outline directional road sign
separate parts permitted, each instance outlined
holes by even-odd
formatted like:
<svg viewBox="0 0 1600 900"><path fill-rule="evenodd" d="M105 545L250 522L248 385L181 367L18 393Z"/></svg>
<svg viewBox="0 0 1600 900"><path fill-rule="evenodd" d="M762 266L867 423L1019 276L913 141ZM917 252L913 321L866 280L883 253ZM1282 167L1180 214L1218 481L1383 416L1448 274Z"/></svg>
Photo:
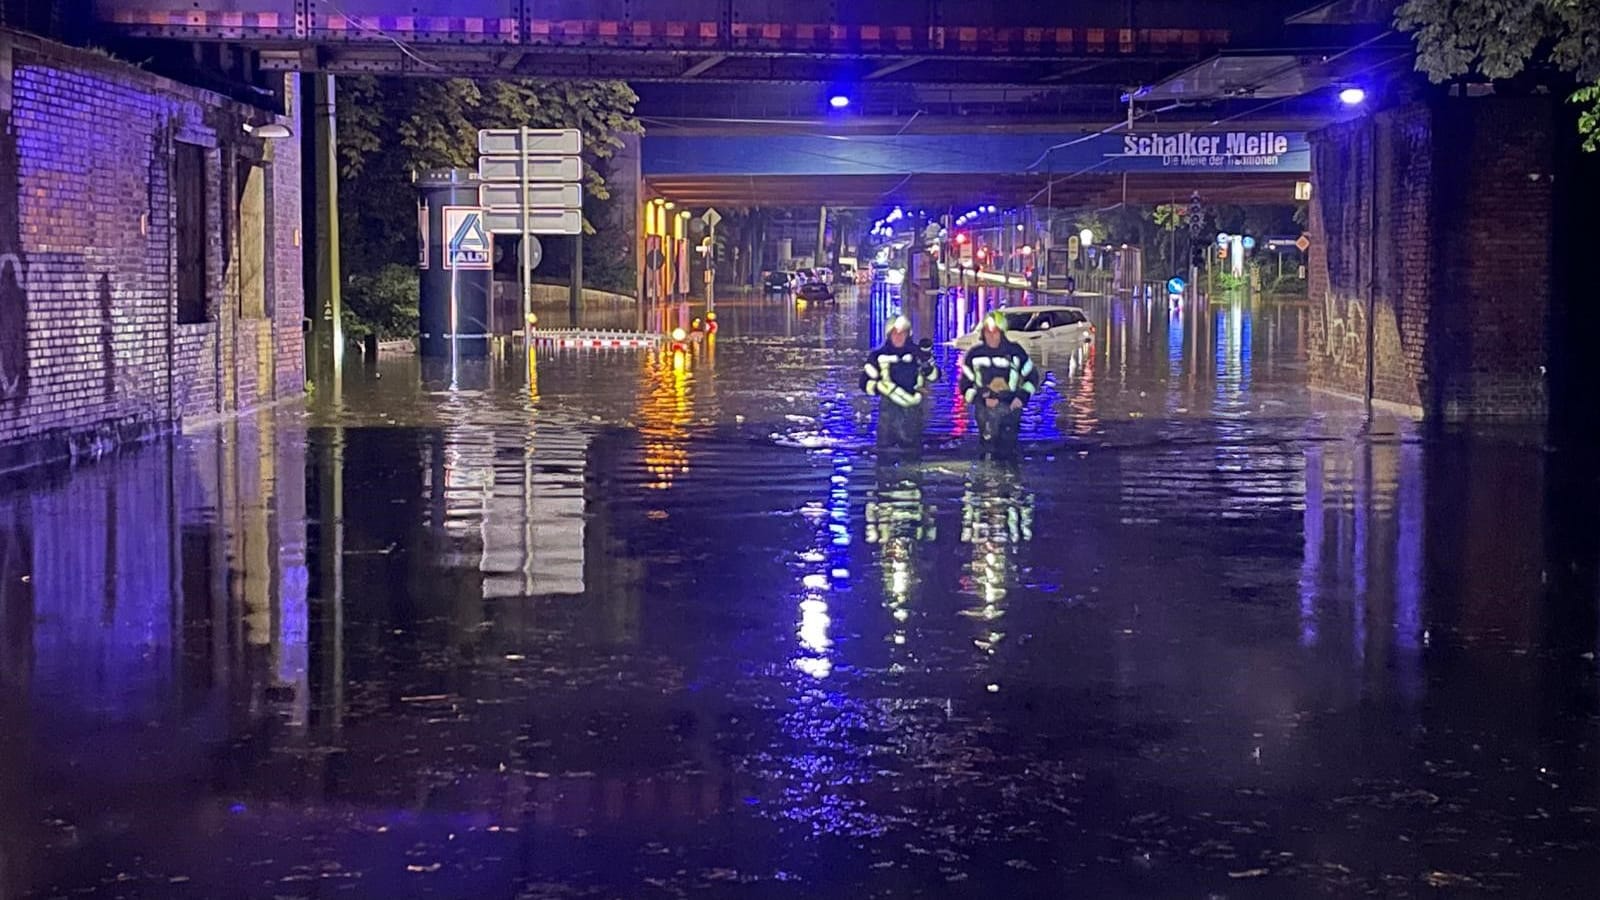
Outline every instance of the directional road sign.
<svg viewBox="0 0 1600 900"><path fill-rule="evenodd" d="M576 129L481 129L478 134L478 151L480 155L495 156L519 156L523 151L523 140L526 136L526 151L529 155L542 156L578 156L582 150L581 133Z"/></svg>
<svg viewBox="0 0 1600 900"><path fill-rule="evenodd" d="M721 214L713 208L708 208L706 212L702 215L702 219L708 227L714 229L718 223L722 220Z"/></svg>
<svg viewBox="0 0 1600 900"><path fill-rule="evenodd" d="M543 183L529 185L526 198L528 206L539 208L566 209L582 209L582 186L574 183ZM490 183L479 186L479 205L488 208L519 208L523 206L523 190L521 185Z"/></svg>
<svg viewBox="0 0 1600 900"><path fill-rule="evenodd" d="M560 209L534 209L529 211L527 232L531 234L548 235L577 235L582 233L582 210ZM524 233L523 211L515 209L488 209L483 211L483 224L488 231L494 233Z"/></svg>
<svg viewBox="0 0 1600 900"><path fill-rule="evenodd" d="M576 129L543 130L521 127L514 129L485 129L478 132L480 190L479 197L484 228L490 233L519 233L530 251L521 258L524 316L531 315L532 269L537 263L532 251L538 248L533 235L575 235L574 277L571 283L571 313L575 318L581 291L581 274L583 222L581 181L583 177L582 134Z"/></svg>
<svg viewBox="0 0 1600 900"><path fill-rule="evenodd" d="M581 159L577 157L561 156L528 156L527 182L580 182L583 176ZM523 180L522 158L517 157L480 156L478 171L481 181L519 183Z"/></svg>

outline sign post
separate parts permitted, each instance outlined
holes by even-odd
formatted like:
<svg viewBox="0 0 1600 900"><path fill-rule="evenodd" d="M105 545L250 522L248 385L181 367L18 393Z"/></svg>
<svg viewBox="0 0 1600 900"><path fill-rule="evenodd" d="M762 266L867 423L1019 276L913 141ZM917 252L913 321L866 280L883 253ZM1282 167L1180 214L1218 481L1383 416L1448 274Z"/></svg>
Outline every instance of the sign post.
<svg viewBox="0 0 1600 900"><path fill-rule="evenodd" d="M1189 276L1186 283L1191 291L1197 290L1198 278L1198 261L1195 257L1196 250L1201 247L1200 242L1204 224L1204 211L1198 191L1194 191L1191 195L1188 211L1188 221L1190 236L1190 257Z"/></svg>
<svg viewBox="0 0 1600 900"><path fill-rule="evenodd" d="M715 237L717 224L722 220L720 213L713 208L709 208L701 217L708 229L708 235L706 239L705 268L706 299L708 312L714 309L714 295L713 286L715 267L716 246Z"/></svg>
<svg viewBox="0 0 1600 900"><path fill-rule="evenodd" d="M484 226L491 233L518 233L521 238L521 272L523 325L525 332L532 320L532 270L538 263L530 248L537 235L570 235L575 237L572 301L569 312L576 326L576 298L581 295L582 175L582 135L577 129L532 129L525 126L514 129L483 129L478 132L480 195Z"/></svg>

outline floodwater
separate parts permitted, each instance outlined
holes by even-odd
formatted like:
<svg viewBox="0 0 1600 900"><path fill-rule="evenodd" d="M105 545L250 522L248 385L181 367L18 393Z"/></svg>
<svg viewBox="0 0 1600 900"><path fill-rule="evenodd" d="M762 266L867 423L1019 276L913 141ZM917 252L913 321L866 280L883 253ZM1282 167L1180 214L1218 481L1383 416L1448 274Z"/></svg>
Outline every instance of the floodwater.
<svg viewBox="0 0 1600 900"><path fill-rule="evenodd" d="M530 386L520 363L353 362L342 386L320 385L310 409L280 408L49 478L15 482L0 498L0 897L1185 897L1587 895L1600 878L1600 713L1596 684L1600 488L1589 462L1517 436L1429 435L1304 389L1306 309L1289 303L1223 303L1174 312L1161 301L1084 299L1097 331L1093 352L1052 354L1048 385L1025 418L1026 457L1013 467L976 462L953 390L936 392L921 462L877 460L869 407L855 392L863 352L895 301L849 295L835 307L740 296L719 303L720 334L688 352L544 350ZM995 298L979 296L910 312L922 328L949 339ZM633 326L635 312L616 309L591 324Z"/></svg>

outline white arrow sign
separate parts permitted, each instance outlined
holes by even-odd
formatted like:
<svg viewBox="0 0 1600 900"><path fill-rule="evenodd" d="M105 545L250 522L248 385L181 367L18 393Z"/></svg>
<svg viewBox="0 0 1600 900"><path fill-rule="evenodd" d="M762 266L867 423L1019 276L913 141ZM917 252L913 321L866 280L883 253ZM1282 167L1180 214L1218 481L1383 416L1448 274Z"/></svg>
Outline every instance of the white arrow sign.
<svg viewBox="0 0 1600 900"><path fill-rule="evenodd" d="M577 157L559 156L529 156L527 180L537 182L580 182L583 176L581 160ZM520 157L496 157L484 156L479 158L478 174L481 180L487 182L523 182L522 161Z"/></svg>
<svg viewBox="0 0 1600 900"><path fill-rule="evenodd" d="M530 185L527 191L526 205L533 208L582 209L582 185L571 183L544 183ZM482 184L479 189L479 205L484 207L516 209L524 207L523 189L519 184Z"/></svg>

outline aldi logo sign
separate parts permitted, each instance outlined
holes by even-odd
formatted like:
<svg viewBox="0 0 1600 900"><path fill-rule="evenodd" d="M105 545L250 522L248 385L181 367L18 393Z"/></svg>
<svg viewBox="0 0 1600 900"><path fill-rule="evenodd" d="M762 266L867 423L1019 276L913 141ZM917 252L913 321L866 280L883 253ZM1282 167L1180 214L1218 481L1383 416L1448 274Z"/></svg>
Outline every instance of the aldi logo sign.
<svg viewBox="0 0 1600 900"><path fill-rule="evenodd" d="M481 210L476 207L443 207L443 230L448 239L444 263L446 269L492 269L492 248L489 235L483 225Z"/></svg>

